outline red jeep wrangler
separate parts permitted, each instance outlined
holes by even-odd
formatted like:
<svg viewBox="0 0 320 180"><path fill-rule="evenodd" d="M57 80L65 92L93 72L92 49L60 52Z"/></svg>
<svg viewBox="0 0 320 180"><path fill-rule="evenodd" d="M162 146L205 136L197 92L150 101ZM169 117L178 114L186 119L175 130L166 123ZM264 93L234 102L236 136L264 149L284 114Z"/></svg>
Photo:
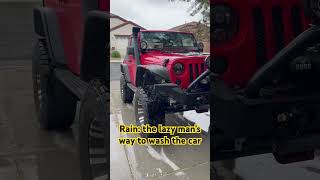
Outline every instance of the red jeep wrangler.
<svg viewBox="0 0 320 180"><path fill-rule="evenodd" d="M75 114L77 107L77 101L81 101L79 117L79 128L78 137L82 178L85 180L102 179L109 179L109 81L107 77L109 70L107 51L109 40L109 20L108 16L109 6L107 0L43 0L43 7L34 8L34 26L35 32L38 38L34 51L32 71L35 104L39 121L43 128L52 130L57 129L68 129L72 124L75 118Z"/></svg>
<svg viewBox="0 0 320 180"><path fill-rule="evenodd" d="M120 82L121 90L121 96L124 103L128 103L133 101L136 117L137 125L149 124L153 126L160 124L165 124L165 112L175 112L191 110L195 110L198 112L208 111L209 107L209 94L210 90L209 79L209 67L210 56L202 54L203 44L196 41L193 34L184 32L139 30L141 29L134 27L132 36L127 47L127 55L121 65L121 71L122 73Z"/></svg>
<svg viewBox="0 0 320 180"><path fill-rule="evenodd" d="M285 163L310 159L314 159L314 150L320 147L320 84L316 82L320 74L320 52L319 0L248 0L244 1L234 0L215 0L211 7L212 15L213 60L211 69L214 75L212 79L212 130L212 160L216 160L265 153L273 153L278 162ZM310 19L305 16L303 3L304 1L306 13L312 16L312 25L309 25Z"/></svg>

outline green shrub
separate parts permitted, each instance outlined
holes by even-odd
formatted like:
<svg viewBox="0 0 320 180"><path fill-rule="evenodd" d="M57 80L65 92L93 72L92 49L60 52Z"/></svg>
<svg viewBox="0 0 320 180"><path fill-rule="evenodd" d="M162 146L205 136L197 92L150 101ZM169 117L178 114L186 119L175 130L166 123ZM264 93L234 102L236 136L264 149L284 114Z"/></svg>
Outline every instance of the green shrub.
<svg viewBox="0 0 320 180"><path fill-rule="evenodd" d="M114 58L121 58L121 56L119 52L117 51L112 51L111 53L111 57Z"/></svg>

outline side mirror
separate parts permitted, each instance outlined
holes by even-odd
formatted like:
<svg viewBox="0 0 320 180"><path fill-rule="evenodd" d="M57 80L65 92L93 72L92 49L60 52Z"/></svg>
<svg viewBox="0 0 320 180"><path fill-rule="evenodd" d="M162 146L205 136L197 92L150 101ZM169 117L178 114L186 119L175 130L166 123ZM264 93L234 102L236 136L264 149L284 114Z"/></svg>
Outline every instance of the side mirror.
<svg viewBox="0 0 320 180"><path fill-rule="evenodd" d="M134 48L132 47L127 47L127 54L130 55L134 55Z"/></svg>
<svg viewBox="0 0 320 180"><path fill-rule="evenodd" d="M202 52L203 52L204 46L205 45L201 42L199 42L198 45L199 51Z"/></svg>

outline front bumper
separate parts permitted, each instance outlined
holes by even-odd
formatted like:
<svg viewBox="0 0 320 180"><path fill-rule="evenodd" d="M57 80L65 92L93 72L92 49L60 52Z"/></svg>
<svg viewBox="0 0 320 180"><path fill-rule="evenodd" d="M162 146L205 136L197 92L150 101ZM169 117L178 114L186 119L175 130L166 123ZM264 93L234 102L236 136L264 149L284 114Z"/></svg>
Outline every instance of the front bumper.
<svg viewBox="0 0 320 180"><path fill-rule="evenodd" d="M212 127L213 150L215 153L213 160L219 160L266 153L273 153L278 162L299 161L299 157L303 160L310 158L314 150L320 148L320 92L314 91L281 94L277 96L250 98L246 96L241 90L227 86L221 78L214 78L211 89L212 99L211 104L214 117L211 121ZM281 156L288 156L290 160L281 161ZM300 152L305 154L300 156Z"/></svg>
<svg viewBox="0 0 320 180"><path fill-rule="evenodd" d="M213 161L218 161L228 159L232 159L242 157L269 153L278 154L290 154L300 152L311 152L315 150L320 148L320 134L310 134L290 139L283 141L278 141L272 138L250 138L246 139L245 144L247 144L241 148L243 149L239 150L234 149L235 145L235 140L230 141L226 143L225 141L224 144L226 146L221 146L221 144L216 142L214 138L212 139L214 153L211 159ZM311 156L310 159L300 159L302 160L297 159L292 162L295 162L314 159ZM307 156L302 158L308 158Z"/></svg>
<svg viewBox="0 0 320 180"><path fill-rule="evenodd" d="M219 129L229 136L234 138L251 137L290 136L294 134L300 134L306 132L320 132L320 113L318 109L320 108L320 92L308 93L297 95L290 95L271 98L256 98L252 99L244 96L236 90L230 88L220 79L216 79L213 84L212 91L212 100L214 119L213 121L215 128Z"/></svg>
<svg viewBox="0 0 320 180"><path fill-rule="evenodd" d="M176 101L177 106L167 108L167 111L174 111L172 112L180 111L204 109L209 109L210 86L209 81L205 88L200 88L196 85L205 78L209 77L209 71L206 71L201 75L193 82L190 85L187 89L181 89L177 84L171 83L158 84L154 85L154 91L155 91L157 95L159 95L163 97L169 97L175 101Z"/></svg>
<svg viewBox="0 0 320 180"><path fill-rule="evenodd" d="M179 103L185 105L192 105L196 103L194 102L198 100L202 100L204 101L200 104L209 104L209 91L203 92L188 92L185 90L181 89L178 85L171 83L168 83L164 84L160 84L154 85L156 93L157 92L163 96L168 96L172 98L178 102Z"/></svg>

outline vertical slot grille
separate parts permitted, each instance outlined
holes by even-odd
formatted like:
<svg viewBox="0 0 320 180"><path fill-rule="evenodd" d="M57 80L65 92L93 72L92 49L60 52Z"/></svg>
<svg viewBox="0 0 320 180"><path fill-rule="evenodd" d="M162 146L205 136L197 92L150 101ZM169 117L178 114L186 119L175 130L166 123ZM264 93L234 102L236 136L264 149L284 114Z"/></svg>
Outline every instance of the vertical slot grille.
<svg viewBox="0 0 320 180"><path fill-rule="evenodd" d="M201 63L201 73L205 72L204 71L204 63Z"/></svg>
<svg viewBox="0 0 320 180"><path fill-rule="evenodd" d="M276 52L278 52L285 46L284 37L284 26L282 13L282 9L279 7L274 7L272 10L272 19L274 34L275 42Z"/></svg>
<svg viewBox="0 0 320 180"><path fill-rule="evenodd" d="M190 79L190 83L193 82L193 65L191 64L189 64L189 69Z"/></svg>
<svg viewBox="0 0 320 180"><path fill-rule="evenodd" d="M291 18L292 30L295 38L296 37L302 32L301 12L301 11L300 7L296 6L294 6L291 10Z"/></svg>
<svg viewBox="0 0 320 180"><path fill-rule="evenodd" d="M294 6L290 7L290 18L286 19L284 17L283 11L282 7L278 6L274 6L271 12L259 7L253 9L252 15L253 17L253 28L256 46L256 62L259 68L263 65L268 61L268 57L267 52L272 52L271 56L274 56L274 53L277 53L284 48L286 44L285 39L285 29L284 25L288 23L292 32L295 37L299 35L304 29L302 20L302 10L300 6ZM270 45L276 49L274 51L270 49L272 47L267 46L266 41L274 42L275 43ZM271 24L267 24L266 16L271 17ZM270 27L273 30L266 29ZM268 37L273 39L265 39Z"/></svg>
<svg viewBox="0 0 320 180"><path fill-rule="evenodd" d="M198 64L195 64L195 69L196 77L195 77L196 79L199 75L199 69Z"/></svg>
<svg viewBox="0 0 320 180"><path fill-rule="evenodd" d="M193 64L189 64L190 81L191 84L196 78L198 78L204 71L204 63L197 63Z"/></svg>
<svg viewBox="0 0 320 180"><path fill-rule="evenodd" d="M258 66L261 66L267 62L266 48L265 31L265 23L261 8L255 8L253 11L253 19L254 29L256 44L256 61Z"/></svg>

